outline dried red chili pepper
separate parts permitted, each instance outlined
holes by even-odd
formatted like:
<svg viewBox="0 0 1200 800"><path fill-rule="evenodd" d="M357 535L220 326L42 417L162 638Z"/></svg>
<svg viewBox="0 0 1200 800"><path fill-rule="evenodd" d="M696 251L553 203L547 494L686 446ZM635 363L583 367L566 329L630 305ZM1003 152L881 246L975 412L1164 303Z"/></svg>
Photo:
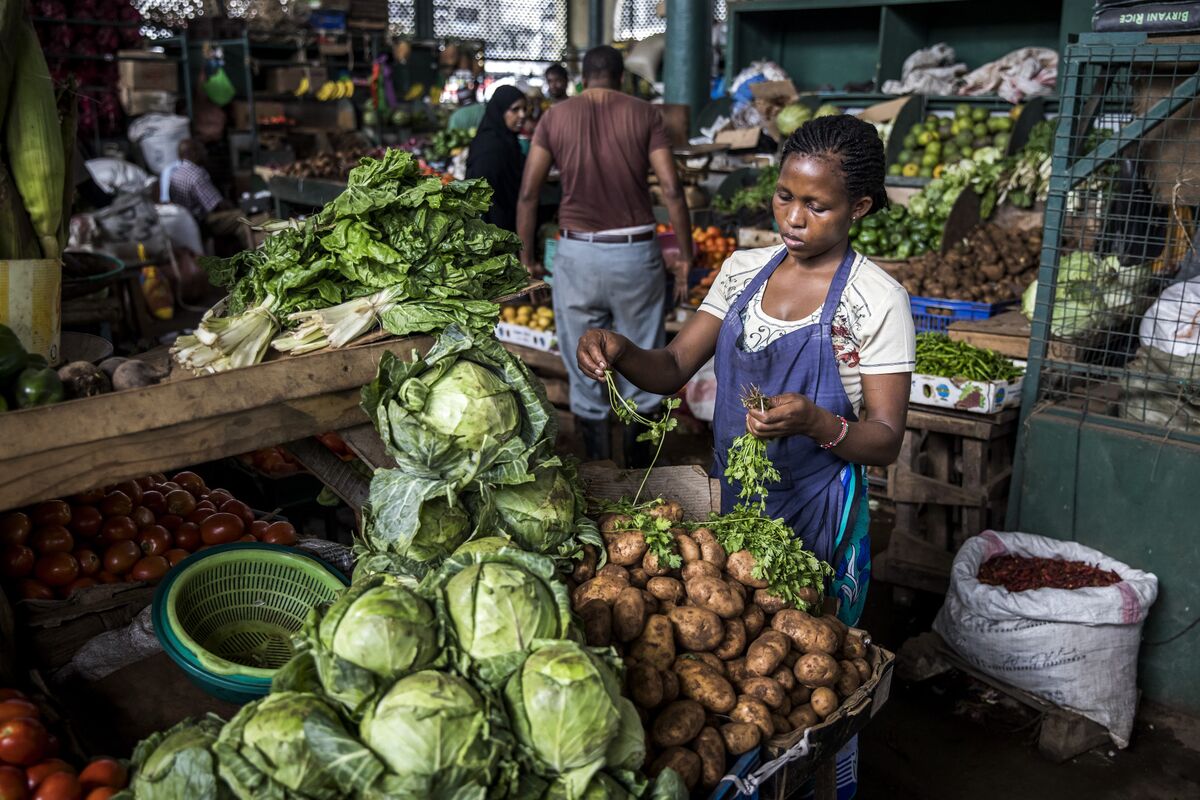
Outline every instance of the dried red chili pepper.
<svg viewBox="0 0 1200 800"><path fill-rule="evenodd" d="M1114 571L1108 570L1083 562L1058 559L1004 555L990 559L982 564L977 575L979 581L984 584L1000 586L1014 592L1043 588L1072 589L1107 586L1120 582L1122 578Z"/></svg>

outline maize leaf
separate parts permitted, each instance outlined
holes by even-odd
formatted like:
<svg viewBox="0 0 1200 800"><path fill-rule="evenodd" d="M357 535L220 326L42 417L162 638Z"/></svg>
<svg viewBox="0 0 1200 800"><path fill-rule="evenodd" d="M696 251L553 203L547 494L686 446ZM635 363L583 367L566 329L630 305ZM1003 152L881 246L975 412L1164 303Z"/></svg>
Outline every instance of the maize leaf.
<svg viewBox="0 0 1200 800"><path fill-rule="evenodd" d="M5 124L5 136L11 176L39 241L43 258L56 259L61 255L58 238L63 209L63 190L66 168L64 161L62 134L55 101L55 96L46 61L31 22L27 18L13 28L12 37L15 41L16 61Z"/></svg>
<svg viewBox="0 0 1200 800"><path fill-rule="evenodd" d="M62 210L57 235L58 244L60 252L65 249L68 241L70 220L75 194L75 159L82 156L78 154L76 143L78 115L78 106L75 90L75 83L72 79L60 94L57 103L61 116L60 131L65 165L62 198Z"/></svg>
<svg viewBox="0 0 1200 800"><path fill-rule="evenodd" d="M41 257L41 250L27 214L13 184L5 164L0 160L0 260L13 260L36 259Z"/></svg>

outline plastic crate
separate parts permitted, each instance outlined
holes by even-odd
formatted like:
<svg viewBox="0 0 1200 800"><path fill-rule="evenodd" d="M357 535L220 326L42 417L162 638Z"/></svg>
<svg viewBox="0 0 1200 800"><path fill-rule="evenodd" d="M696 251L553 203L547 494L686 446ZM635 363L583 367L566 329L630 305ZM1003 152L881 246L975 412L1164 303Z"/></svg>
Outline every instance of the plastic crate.
<svg viewBox="0 0 1200 800"><path fill-rule="evenodd" d="M1009 310L1019 305L1020 301L1014 300L997 303L986 303L911 296L910 303L917 334L929 331L946 333L952 322L963 320L976 320L987 319Z"/></svg>
<svg viewBox="0 0 1200 800"><path fill-rule="evenodd" d="M555 331L539 331L529 327L512 323L498 322L495 330L496 338L502 341L525 347L550 352L558 352Z"/></svg>

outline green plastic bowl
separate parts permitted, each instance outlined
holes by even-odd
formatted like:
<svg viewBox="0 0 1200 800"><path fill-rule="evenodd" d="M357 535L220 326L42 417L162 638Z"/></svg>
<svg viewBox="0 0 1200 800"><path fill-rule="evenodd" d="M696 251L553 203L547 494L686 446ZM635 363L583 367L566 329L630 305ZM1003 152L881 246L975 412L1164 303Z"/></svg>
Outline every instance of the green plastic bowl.
<svg viewBox="0 0 1200 800"><path fill-rule="evenodd" d="M272 677L293 655L291 636L300 630L311 608L333 601L348 583L345 577L313 556L283 546L246 542L219 546L194 554L171 570L155 592L152 614L156 635L168 655L200 688L223 699L242 703L268 693Z"/></svg>

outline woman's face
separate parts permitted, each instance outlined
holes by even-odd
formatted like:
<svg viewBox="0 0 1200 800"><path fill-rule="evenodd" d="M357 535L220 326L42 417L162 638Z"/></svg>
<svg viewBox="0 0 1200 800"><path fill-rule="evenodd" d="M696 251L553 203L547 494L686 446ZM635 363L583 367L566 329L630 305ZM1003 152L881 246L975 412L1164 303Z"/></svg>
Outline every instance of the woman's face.
<svg viewBox="0 0 1200 800"><path fill-rule="evenodd" d="M805 155L791 155L783 164L772 201L773 213L785 246L793 258L806 260L823 254L846 240L854 217L864 216L871 206L870 198L861 198L852 204L847 196L844 178L835 159Z"/></svg>
<svg viewBox="0 0 1200 800"><path fill-rule="evenodd" d="M527 114L525 98L517 99L505 112L504 117L505 123L508 129L515 133L520 132L523 126Z"/></svg>

